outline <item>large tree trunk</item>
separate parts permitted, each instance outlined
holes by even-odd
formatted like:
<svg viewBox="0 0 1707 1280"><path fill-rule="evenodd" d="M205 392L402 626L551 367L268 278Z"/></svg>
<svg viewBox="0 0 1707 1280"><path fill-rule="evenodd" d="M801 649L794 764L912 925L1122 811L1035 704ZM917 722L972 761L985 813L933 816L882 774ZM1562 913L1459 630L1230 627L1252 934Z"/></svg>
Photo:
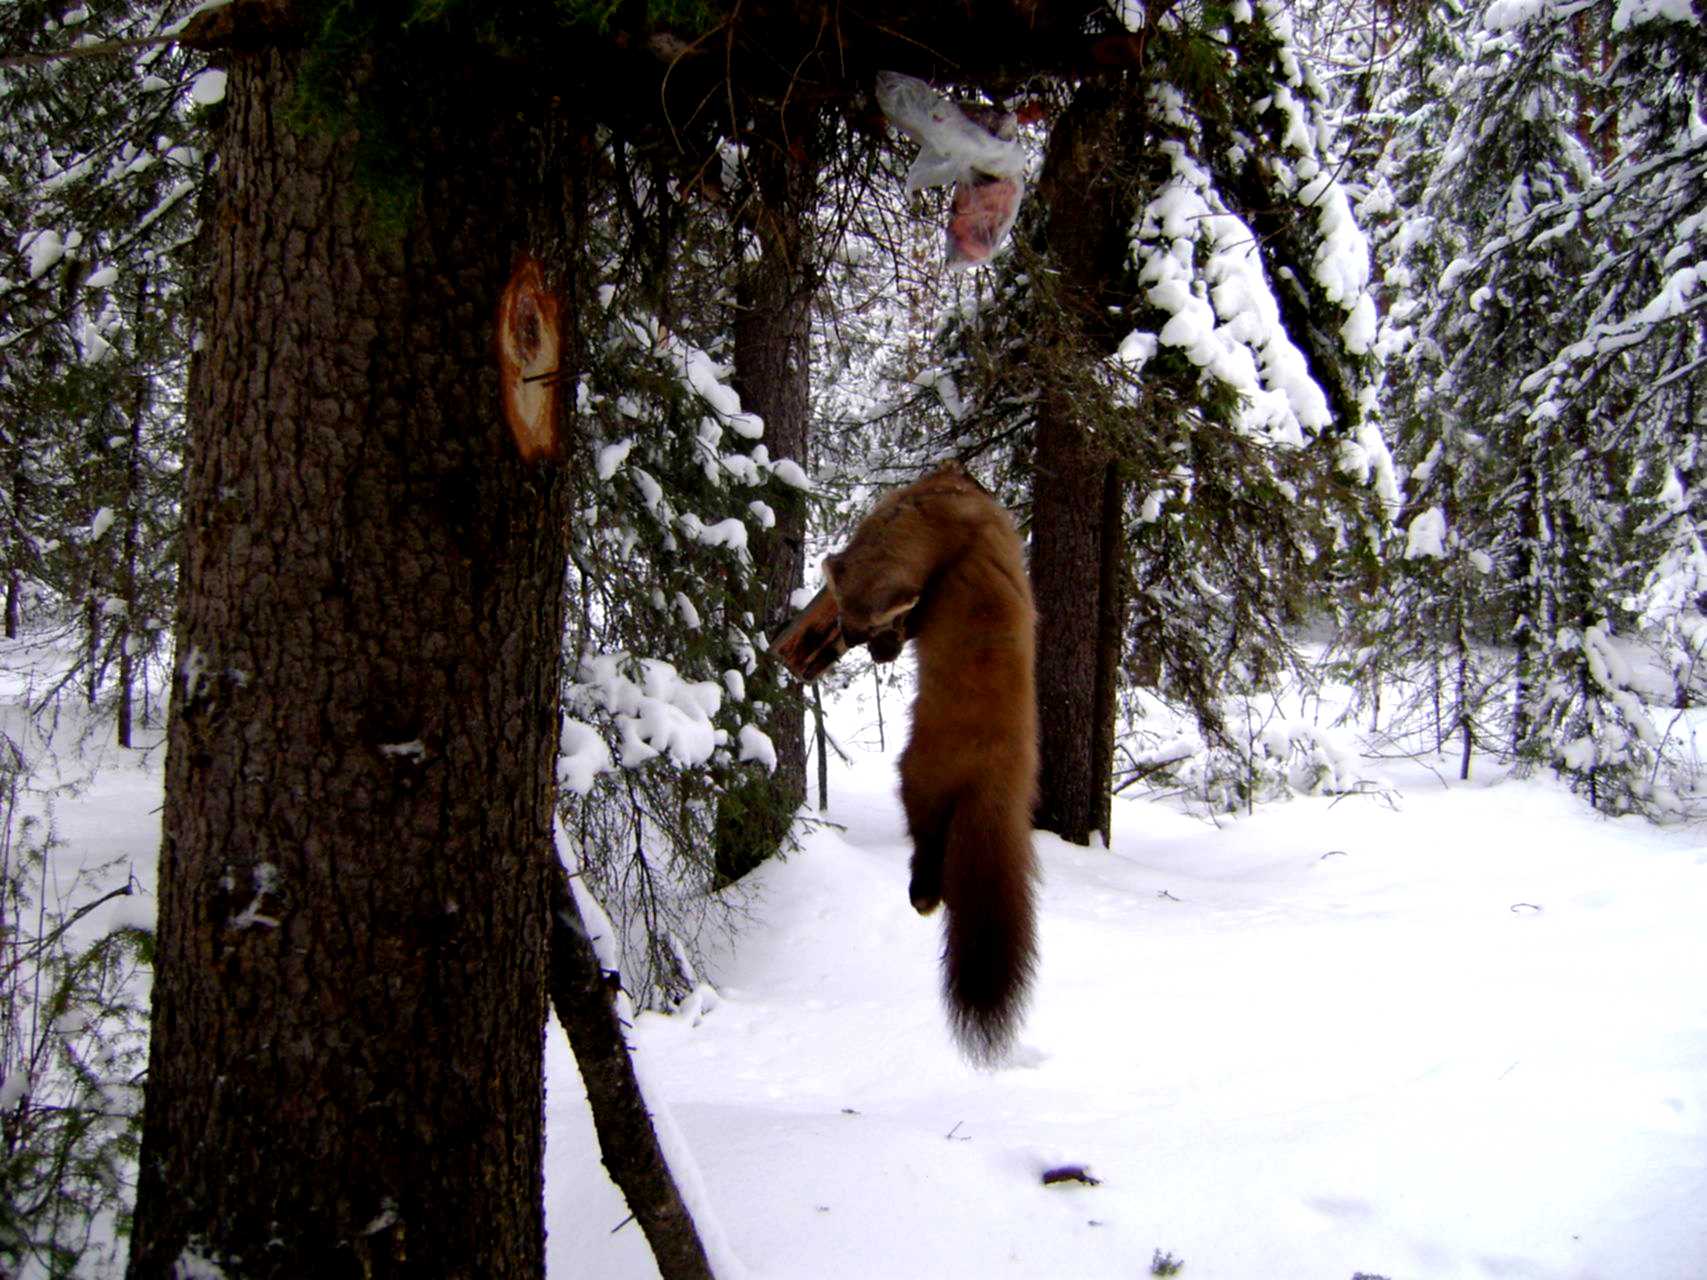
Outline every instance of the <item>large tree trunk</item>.
<svg viewBox="0 0 1707 1280"><path fill-rule="evenodd" d="M757 413L764 421L764 443L772 460L788 458L807 468L809 448L811 299L816 280L809 215L816 187L811 165L790 150L780 116L748 140L753 192L743 218L760 246L759 256L747 263L738 284L734 337L734 385L746 410ZM769 665L749 681L749 696L770 706L760 725L777 750L777 768L768 778L755 778L733 788L718 807L716 860L719 879L732 882L778 851L806 794L806 751L801 688ZM775 527L758 535L753 541L754 574L763 591L761 627L768 635L792 616L791 594L803 584L806 507L801 495L778 481L766 496L776 515ZM796 138L808 136L811 122L800 119Z"/></svg>
<svg viewBox="0 0 1707 1280"><path fill-rule="evenodd" d="M193 380L175 694L170 715L152 1043L131 1276L165 1277L186 1252L219 1263L230 1276L539 1277L542 1273L542 1028L566 516L563 485L552 470L523 464L504 424L492 351L492 316L543 191L520 187L550 170L520 107L499 83L464 84L468 127L418 140L424 165L418 210L400 240L364 226L350 142L295 132L284 122L299 54L269 53L233 59L210 248L212 313ZM457 76L443 67L422 70L424 82Z"/></svg>
<svg viewBox="0 0 1707 1280"><path fill-rule="evenodd" d="M1031 529L1031 570L1038 613L1037 690L1040 708L1040 774L1036 824L1075 843L1088 843L1091 832L1109 829L1118 656L1125 623L1121 592L1125 493L1110 447L1084 420L1100 394L1093 370L1115 336L1107 330L1108 291L1119 280L1131 218L1129 187L1110 160L1121 156L1128 122L1120 90L1082 88L1052 135L1038 195L1048 207L1043 249L1052 271L1038 301L1044 314L1034 330L1032 365L1045 380L1037 411Z"/></svg>

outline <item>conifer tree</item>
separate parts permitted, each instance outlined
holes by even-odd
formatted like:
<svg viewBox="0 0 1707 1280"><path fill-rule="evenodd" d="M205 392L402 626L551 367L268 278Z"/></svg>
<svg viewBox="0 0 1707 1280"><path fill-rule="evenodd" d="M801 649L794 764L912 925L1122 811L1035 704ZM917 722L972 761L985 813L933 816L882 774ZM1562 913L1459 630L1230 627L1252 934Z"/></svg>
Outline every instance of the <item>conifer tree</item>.
<svg viewBox="0 0 1707 1280"><path fill-rule="evenodd" d="M0 142L9 160L0 172L0 196L16 238L0 249L0 347L7 355L0 381L0 477L7 633L15 637L26 621L26 596L40 607L37 621L80 632L78 683L88 701L106 706L107 677L126 746L142 691L140 669L163 659L176 559L179 397L190 342L186 308L193 271L188 248L204 161L194 139L195 120L215 108L224 81L162 35L190 6L107 1L71 9L24 3L0 19L0 47L12 65L0 69ZM60 57L70 40L115 49L105 56Z"/></svg>
<svg viewBox="0 0 1707 1280"><path fill-rule="evenodd" d="M1453 124L1442 145L1400 133L1393 156L1401 166L1430 156L1426 181L1393 239L1400 296L1390 316L1397 357L1389 379L1409 474L1406 552L1389 592L1389 656L1435 670L1424 685L1451 689L1442 727L1462 732L1466 768L1473 743L1559 769L1601 808L1674 807L1673 784L1661 778L1666 741L1648 705L1688 695L1650 687L1643 652L1654 637L1666 647L1670 669L1685 680L1692 664L1697 544L1678 457L1691 458L1689 399L1700 326L1691 324L1694 277L1675 269L1686 258L1701 187L1677 105L1699 90L1685 47L1698 28L1604 7L1496 4L1472 15L1443 11L1464 53L1446 95ZM1666 207L1680 235L1655 235L1654 206ZM1511 654L1510 699L1498 665L1501 652ZM1637 83L1634 58L1663 71ZM1443 651L1457 674L1443 686L1439 674ZM1657 109L1627 106L1648 94Z"/></svg>
<svg viewBox="0 0 1707 1280"><path fill-rule="evenodd" d="M994 298L951 322L947 337L956 352L933 380L966 407L953 421L966 453L1001 441L1024 471L1034 549L1055 509L1095 515L1097 552L1039 571L1040 669L1064 661L1063 684L1085 682L1084 714L1058 716L1059 729L1083 745L1113 713L1117 681L1096 679L1105 640L1050 652L1067 628L1112 615L1119 683L1147 686L1193 710L1209 741L1230 746L1222 695L1269 680L1291 661L1290 626L1300 618L1313 583L1337 563L1368 559L1395 487L1368 389L1375 312L1366 288L1370 260L1326 146L1323 89L1302 63L1278 5L1156 7L1127 38L1143 54L1137 65L1081 88L1058 112L1036 198L996 279ZM1067 824L1078 839L1105 824L1112 743L1106 736L1098 750L1078 753L1076 795L1096 797ZM1076 443L1064 455L1046 451L1046 418L1070 424ZM1070 502L1045 501L1069 469L1076 478Z"/></svg>

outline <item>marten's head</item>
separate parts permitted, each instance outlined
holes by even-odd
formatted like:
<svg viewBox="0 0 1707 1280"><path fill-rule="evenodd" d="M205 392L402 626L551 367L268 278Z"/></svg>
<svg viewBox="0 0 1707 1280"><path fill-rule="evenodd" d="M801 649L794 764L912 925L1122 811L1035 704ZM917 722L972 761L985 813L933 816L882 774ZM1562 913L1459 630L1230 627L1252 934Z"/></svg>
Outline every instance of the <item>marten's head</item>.
<svg viewBox="0 0 1707 1280"><path fill-rule="evenodd" d="M827 556L822 566L830 590L840 612L842 629L851 644L864 643L877 633L895 627L917 602L920 588L904 562L881 547L862 543L858 536L844 551Z"/></svg>
<svg viewBox="0 0 1707 1280"><path fill-rule="evenodd" d="M958 463L949 462L912 485L887 494L859 526L847 547L823 560L823 572L840 611L842 629L851 644L859 644L890 630L899 638L906 615L915 607L943 551L943 499L982 491Z"/></svg>

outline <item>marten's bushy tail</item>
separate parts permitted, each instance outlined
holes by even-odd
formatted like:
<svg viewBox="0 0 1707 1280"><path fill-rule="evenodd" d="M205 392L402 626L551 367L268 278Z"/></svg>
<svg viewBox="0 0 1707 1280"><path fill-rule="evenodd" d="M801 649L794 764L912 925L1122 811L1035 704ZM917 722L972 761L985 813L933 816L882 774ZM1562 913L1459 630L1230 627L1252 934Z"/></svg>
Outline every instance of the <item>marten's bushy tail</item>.
<svg viewBox="0 0 1707 1280"><path fill-rule="evenodd" d="M1022 1020L1036 963L1035 904L1036 873L1029 821L1007 796L991 793L994 788L974 788L956 807L947 835L943 872L943 903L946 914L943 962L945 995L952 1027L964 1054L973 1061L987 1065L1006 1054Z"/></svg>

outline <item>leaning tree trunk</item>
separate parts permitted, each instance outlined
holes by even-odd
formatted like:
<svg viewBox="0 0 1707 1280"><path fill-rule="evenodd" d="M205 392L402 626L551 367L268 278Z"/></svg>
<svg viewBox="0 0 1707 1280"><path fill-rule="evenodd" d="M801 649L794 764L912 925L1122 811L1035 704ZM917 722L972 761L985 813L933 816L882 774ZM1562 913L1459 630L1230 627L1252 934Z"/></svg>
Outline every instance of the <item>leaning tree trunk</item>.
<svg viewBox="0 0 1707 1280"><path fill-rule="evenodd" d="M1122 153L1128 109L1121 91L1082 87L1053 133L1038 193L1048 209L1043 248L1049 267L1047 285L1040 287L1032 364L1045 380L1037 406L1031 529L1031 570L1038 613L1037 691L1040 709L1040 774L1036 824L1075 843L1087 844L1092 831L1109 831L1118 657L1123 628L1124 487L1110 445L1091 423L1104 395L1094 371L1116 336L1107 329L1108 291L1120 278L1132 215L1130 187L1110 160Z"/></svg>
<svg viewBox="0 0 1707 1280"><path fill-rule="evenodd" d="M419 209L400 238L364 226L351 142L295 132L285 122L300 54L271 52L233 58L210 238L211 310L193 380L175 683L167 764L152 1041L131 1277L171 1276L180 1256L205 1258L232 1276L540 1277L543 1267L541 1057L567 490L552 470L522 463L503 423L492 351L492 316L541 195L519 187L548 168L519 108L498 83L464 84L465 127L422 136Z"/></svg>
<svg viewBox="0 0 1707 1280"><path fill-rule="evenodd" d="M734 339L734 385L745 409L763 418L765 447L773 460L794 459L804 470L808 461L810 394L810 301L815 282L809 214L816 187L810 163L789 148L789 134L778 117L748 140L753 189L745 220L759 243L760 255L746 264L738 284ZM760 726L776 748L777 766L770 776L749 779L730 789L720 803L716 831L716 863L719 879L732 882L779 851L806 793L804 706L800 689L773 666L762 668L749 683L749 697L770 707ZM806 506L798 491L775 481L766 499L776 514L776 525L753 538L754 575L762 593L760 626L768 635L792 616L791 594L803 583ZM806 136L810 122L796 119L796 139Z"/></svg>

